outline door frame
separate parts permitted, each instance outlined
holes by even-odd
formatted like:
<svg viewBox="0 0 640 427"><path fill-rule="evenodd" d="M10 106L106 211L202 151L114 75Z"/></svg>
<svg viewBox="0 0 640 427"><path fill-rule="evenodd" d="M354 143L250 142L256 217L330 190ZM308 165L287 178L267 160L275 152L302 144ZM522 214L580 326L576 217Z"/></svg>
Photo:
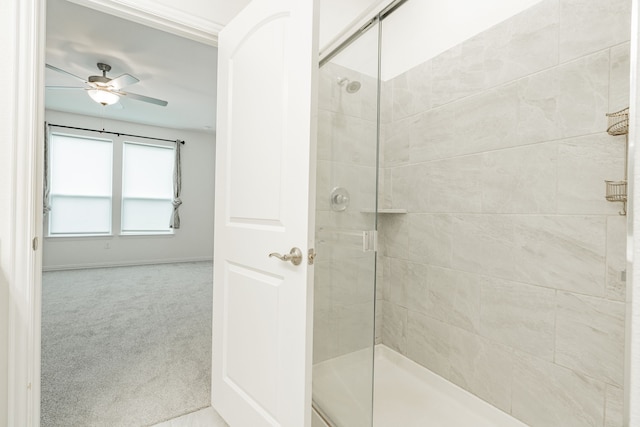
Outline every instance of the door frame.
<svg viewBox="0 0 640 427"><path fill-rule="evenodd" d="M35 236L42 242L42 150L44 114L44 69L46 0L7 0L6 11L11 26L2 29L3 34L12 34L16 42L4 52L10 59L2 75L9 77L2 84L10 89L7 101L13 105L13 115L5 120L11 139L0 149L3 155L11 156L12 168L9 172L10 205L5 213L11 231L3 243L2 250L8 252L0 261L7 260L1 273L5 275L9 290L8 313L8 384L7 421L10 426L38 427L40 415L40 349L42 252L40 243L36 251L31 248ZM628 215L628 276L625 409L625 426L640 427L640 358L640 263L634 263L635 256L640 257L640 235L634 236L634 223L640 223L640 214L636 212L632 197ZM122 0L69 0L76 3L176 34L213 45L217 43L218 28L211 22L163 5L160 9L149 0L135 0L136 7ZM630 188L635 197L640 197L640 173L636 179L635 166L640 164L640 150L635 149L636 125L640 119L640 87L637 80L640 75L639 34L640 17L639 0L632 0L631 61L632 65L631 80Z"/></svg>
<svg viewBox="0 0 640 427"><path fill-rule="evenodd" d="M7 143L12 165L10 189L11 195L7 216L9 220L10 238L4 241L2 249L7 251L8 265L4 272L8 283L7 414L7 426L40 427L41 310L43 218L42 201L43 187L44 95L46 32L46 0L8 0L8 16L15 24L8 29L14 31L16 44L5 52L10 61L7 65L10 87L9 102L13 102L13 121L8 123L12 139ZM74 3L94 9L213 46L217 46L217 36L222 25L149 0L68 0ZM0 419L0 427L6 421Z"/></svg>

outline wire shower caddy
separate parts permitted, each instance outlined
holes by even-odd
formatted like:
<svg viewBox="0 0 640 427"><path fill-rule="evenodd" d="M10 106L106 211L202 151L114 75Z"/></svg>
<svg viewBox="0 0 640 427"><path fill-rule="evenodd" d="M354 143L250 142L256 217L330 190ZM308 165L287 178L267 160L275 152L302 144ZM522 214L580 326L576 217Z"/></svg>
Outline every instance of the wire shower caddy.
<svg viewBox="0 0 640 427"><path fill-rule="evenodd" d="M625 135L625 144L624 179L617 181L605 180L606 188L606 195L605 197L607 201L624 203L620 215L626 215L626 209L628 197L627 194L627 176L628 142L629 120L629 107L617 112L606 114L608 121L608 125L607 130L608 134L614 136Z"/></svg>

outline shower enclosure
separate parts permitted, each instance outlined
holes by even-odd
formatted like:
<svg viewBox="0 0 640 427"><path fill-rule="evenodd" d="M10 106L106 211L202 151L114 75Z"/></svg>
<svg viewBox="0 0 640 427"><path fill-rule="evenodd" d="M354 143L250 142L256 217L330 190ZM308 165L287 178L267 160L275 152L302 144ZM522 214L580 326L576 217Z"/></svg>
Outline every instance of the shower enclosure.
<svg viewBox="0 0 640 427"><path fill-rule="evenodd" d="M629 105L629 65L630 1L553 0L459 4L410 0L382 15L321 66L318 151L313 393L314 408L329 426L393 426L389 420L405 420L402 425L591 426L622 427L624 372L626 218L621 203L607 201L606 181L625 181L626 136L607 133L607 113L619 112ZM465 391L456 399L465 404L433 404L452 388ZM455 417L475 405L479 405L471 423ZM415 395L428 380L432 395ZM389 381L406 376L404 384Z"/></svg>
<svg viewBox="0 0 640 427"><path fill-rule="evenodd" d="M314 408L328 420L340 419L348 426L370 426L372 422L375 291L376 261L376 214L377 204L379 85L378 70L377 24L321 68L318 129L316 240L314 327L314 351L313 390ZM356 69L348 65L354 52L364 62Z"/></svg>

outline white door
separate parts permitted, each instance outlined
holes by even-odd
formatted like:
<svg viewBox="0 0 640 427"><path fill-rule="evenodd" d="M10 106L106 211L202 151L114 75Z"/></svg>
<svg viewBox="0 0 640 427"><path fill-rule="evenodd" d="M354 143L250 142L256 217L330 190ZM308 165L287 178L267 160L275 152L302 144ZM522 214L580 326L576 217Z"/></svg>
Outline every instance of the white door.
<svg viewBox="0 0 640 427"><path fill-rule="evenodd" d="M214 274L212 404L232 427L250 427L271 426L302 427L310 424L313 272L307 254L313 243L313 221L315 189L315 165L314 161L316 108L315 83L318 60L314 0L255 0L219 34L219 59ZM288 254L294 246L300 249L303 261L298 265L269 256L270 253Z"/></svg>

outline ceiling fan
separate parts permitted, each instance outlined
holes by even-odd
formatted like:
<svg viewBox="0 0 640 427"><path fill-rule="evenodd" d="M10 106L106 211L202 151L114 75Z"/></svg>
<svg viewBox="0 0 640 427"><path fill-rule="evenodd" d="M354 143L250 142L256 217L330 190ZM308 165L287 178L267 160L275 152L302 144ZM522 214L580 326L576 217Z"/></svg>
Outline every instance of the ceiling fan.
<svg viewBox="0 0 640 427"><path fill-rule="evenodd" d="M55 89L81 89L86 90L90 97L96 102L104 106L113 104L119 101L120 96L161 106L165 106L169 103L166 101L120 90L124 87L137 83L139 79L126 73L112 79L105 74L111 70L111 66L104 63L97 63L97 67L102 72L102 76L89 76L86 80L72 73L46 63L46 68L65 74L69 75L83 82L87 87L48 86L46 88Z"/></svg>

